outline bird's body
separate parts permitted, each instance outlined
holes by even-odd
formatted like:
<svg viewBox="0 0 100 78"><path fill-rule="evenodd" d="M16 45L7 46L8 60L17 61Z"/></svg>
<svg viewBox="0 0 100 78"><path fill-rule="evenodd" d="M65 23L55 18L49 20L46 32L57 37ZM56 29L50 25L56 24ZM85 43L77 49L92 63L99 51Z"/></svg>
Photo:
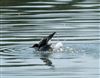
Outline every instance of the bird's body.
<svg viewBox="0 0 100 78"><path fill-rule="evenodd" d="M53 33L46 37L42 39L41 39L39 43L33 45L32 47L39 51L50 51L52 49L51 44L48 44L49 40L53 37L56 32L53 32Z"/></svg>

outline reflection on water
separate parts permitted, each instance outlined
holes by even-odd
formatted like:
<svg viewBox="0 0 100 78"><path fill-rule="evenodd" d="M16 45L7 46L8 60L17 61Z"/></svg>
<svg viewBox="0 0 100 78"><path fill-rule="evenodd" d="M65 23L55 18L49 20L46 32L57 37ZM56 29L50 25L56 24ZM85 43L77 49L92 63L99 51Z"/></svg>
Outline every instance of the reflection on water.
<svg viewBox="0 0 100 78"><path fill-rule="evenodd" d="M99 1L93 0L33 0L20 0L22 1L17 0L17 1L13 0L7 1L9 0L1 0L0 3L0 10L1 12L0 17L1 39L0 37L1 43L0 54L2 78L15 78L19 77L30 78L60 78L99 78L99 51L100 53L99 48L100 44L99 43L100 40L99 35L100 37L99 30L99 19L100 21L99 14L99 10L100 8ZM54 36L54 37L51 42L55 44L55 43L59 41L63 42L64 46L64 51L62 52L53 52L49 53L35 52L34 49L30 48L33 44L37 42L42 38L55 31L58 33ZM44 56L47 57L53 63L54 67L49 66L44 63L40 58Z"/></svg>

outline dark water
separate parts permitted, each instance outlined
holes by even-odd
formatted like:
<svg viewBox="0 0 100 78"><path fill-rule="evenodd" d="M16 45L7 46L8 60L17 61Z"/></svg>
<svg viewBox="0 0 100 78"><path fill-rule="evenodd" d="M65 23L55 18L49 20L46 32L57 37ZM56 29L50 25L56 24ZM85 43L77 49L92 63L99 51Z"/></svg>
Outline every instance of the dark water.
<svg viewBox="0 0 100 78"><path fill-rule="evenodd" d="M0 7L0 12L1 10L0 16L0 20L1 26L0 24L1 32L0 30L1 35L0 42L1 46L0 50L1 68L1 78L53 78L98 78L100 77L99 56L100 48L99 50L100 43L99 45L100 40L99 36L100 36L99 32L100 18L100 7L99 0L27 0L15 1L9 0L12 2L7 1L5 2L1 2L4 0L1 0ZM54 66L55 67L48 66L39 58L41 58L43 54L35 52L34 49L30 48L33 44L37 42L42 38L55 31L57 32L53 39L50 41L53 43L62 42L64 46L64 51L62 52L54 52L44 55L49 59L51 60Z"/></svg>

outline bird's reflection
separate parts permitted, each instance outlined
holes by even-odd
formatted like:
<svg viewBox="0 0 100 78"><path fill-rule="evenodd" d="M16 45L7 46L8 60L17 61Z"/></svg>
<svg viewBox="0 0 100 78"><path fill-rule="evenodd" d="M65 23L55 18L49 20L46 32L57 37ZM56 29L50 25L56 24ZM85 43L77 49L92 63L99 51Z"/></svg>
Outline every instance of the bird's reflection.
<svg viewBox="0 0 100 78"><path fill-rule="evenodd" d="M39 52L40 58L45 64L45 65L54 67L53 63L52 62L49 58L52 53L53 52L46 52L48 53L44 52L41 52L40 54Z"/></svg>
<svg viewBox="0 0 100 78"><path fill-rule="evenodd" d="M43 60L44 64L45 63L47 64L45 65L52 66L52 64L51 60L50 60L47 58L41 58L39 59Z"/></svg>

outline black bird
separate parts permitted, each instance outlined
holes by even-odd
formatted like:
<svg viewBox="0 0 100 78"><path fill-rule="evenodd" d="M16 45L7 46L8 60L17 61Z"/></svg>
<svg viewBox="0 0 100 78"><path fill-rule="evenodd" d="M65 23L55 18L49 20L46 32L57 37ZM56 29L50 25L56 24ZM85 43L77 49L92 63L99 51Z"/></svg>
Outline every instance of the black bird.
<svg viewBox="0 0 100 78"><path fill-rule="evenodd" d="M39 51L52 51L51 44L48 44L49 40L53 37L56 32L53 32L53 33L46 37L43 38L43 40L42 38L38 44L35 44L31 47L34 48Z"/></svg>

